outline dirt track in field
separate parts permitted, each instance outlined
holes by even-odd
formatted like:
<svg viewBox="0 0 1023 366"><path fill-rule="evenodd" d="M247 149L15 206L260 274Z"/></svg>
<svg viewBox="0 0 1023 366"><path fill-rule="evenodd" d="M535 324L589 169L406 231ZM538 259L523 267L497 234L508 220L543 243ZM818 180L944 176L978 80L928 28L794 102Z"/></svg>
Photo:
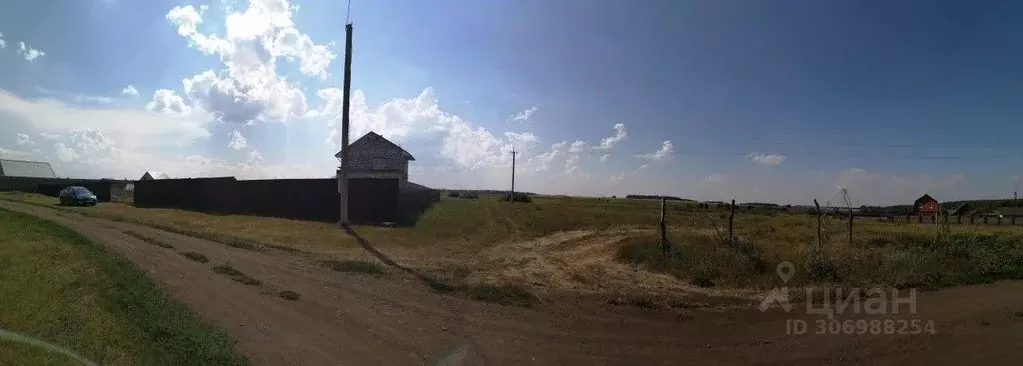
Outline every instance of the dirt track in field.
<svg viewBox="0 0 1023 366"><path fill-rule="evenodd" d="M435 293L416 281L333 272L302 256L275 251L260 252L241 249L143 226L87 217L19 203L0 201L0 207L39 216L76 230L139 265L176 298L193 308L208 322L221 328L238 341L239 350L255 364L434 364L455 360L452 364L703 364L808 364L837 363L900 364L910 362L926 364L1014 364L1023 354L1023 282L1006 282L957 288L921 296L914 319L935 320L936 335L785 335L786 318L806 319L814 333L814 322L820 318L798 310L788 314L776 309L763 314L754 308L684 308L663 310L617 307L580 295L553 296L536 310L496 305ZM264 284L249 287L211 270L217 264L229 264ZM530 265L549 265L549 259L536 258L525 261L524 269L509 269L508 276L528 275ZM124 233L128 229L173 245L173 249L162 248ZM210 258L209 263L193 262L178 252L197 251ZM283 289L301 293L297 301L281 299L276 294ZM587 262L563 268L589 268ZM503 249L522 253L526 247ZM694 295L693 304L702 302Z"/></svg>

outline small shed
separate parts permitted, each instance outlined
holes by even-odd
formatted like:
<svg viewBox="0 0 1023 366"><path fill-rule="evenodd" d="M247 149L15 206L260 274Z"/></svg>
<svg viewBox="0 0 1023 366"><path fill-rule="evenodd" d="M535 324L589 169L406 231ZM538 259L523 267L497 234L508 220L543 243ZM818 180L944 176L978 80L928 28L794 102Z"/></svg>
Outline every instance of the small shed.
<svg viewBox="0 0 1023 366"><path fill-rule="evenodd" d="M927 194L925 194L913 202L913 212L918 215L932 215L938 213L938 201L932 197Z"/></svg>

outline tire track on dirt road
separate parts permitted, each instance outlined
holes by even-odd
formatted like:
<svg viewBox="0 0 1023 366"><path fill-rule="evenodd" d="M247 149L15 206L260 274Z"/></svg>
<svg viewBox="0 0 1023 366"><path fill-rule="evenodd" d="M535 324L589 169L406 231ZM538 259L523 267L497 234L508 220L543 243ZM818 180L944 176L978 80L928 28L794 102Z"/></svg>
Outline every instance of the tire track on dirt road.
<svg viewBox="0 0 1023 366"><path fill-rule="evenodd" d="M992 288L972 287L924 297L920 309L937 309L924 315L948 319L957 334L940 334L929 338L838 336L785 336L785 319L801 317L813 321L805 315L741 310L694 312L686 320L669 313L653 311L603 311L566 304L538 310L502 306L438 294L419 284L327 270L311 259L275 251L261 252L241 249L140 225L76 215L57 215L57 210L0 200L1 207L38 216L73 229L139 265L169 293L234 338L240 351L255 364L434 364L453 352L466 354L466 364L728 364L783 364L862 363L897 364L910 361L953 359L958 356L963 360L1008 360L1021 338L1023 322L993 321L985 330L965 325L975 308L964 305L963 299L985 296L984 314L1001 314L1008 306L1023 305L1023 284L1009 283ZM228 264L264 283L259 287L245 286L211 270L217 264ZM162 248L122 232L130 230L174 245L173 249ZM177 253L196 250L211 259L209 263L196 263ZM302 298L293 302L276 296L276 291L284 289L298 291ZM957 353L956 349L969 349L971 354Z"/></svg>

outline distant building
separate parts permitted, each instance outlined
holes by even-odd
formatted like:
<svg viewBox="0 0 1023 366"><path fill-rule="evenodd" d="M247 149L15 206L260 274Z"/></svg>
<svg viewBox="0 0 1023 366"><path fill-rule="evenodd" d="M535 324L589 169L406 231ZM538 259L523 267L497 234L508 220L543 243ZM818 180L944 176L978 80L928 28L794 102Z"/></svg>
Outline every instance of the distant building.
<svg viewBox="0 0 1023 366"><path fill-rule="evenodd" d="M166 179L170 179L170 178L167 174L159 172L152 171L148 171L139 179L142 180L153 180Z"/></svg>
<svg viewBox="0 0 1023 366"><path fill-rule="evenodd" d="M408 188L408 162L416 160L411 154L397 145L376 133L371 131L349 145L349 150L348 154L350 161L348 165L348 178L399 178L399 187ZM334 155L341 160L341 151Z"/></svg>
<svg viewBox="0 0 1023 366"><path fill-rule="evenodd" d="M913 210L914 214L921 215L932 215L938 213L938 201L926 193L914 202L913 206Z"/></svg>
<svg viewBox="0 0 1023 366"><path fill-rule="evenodd" d="M0 159L0 177L21 177L44 178L56 178L54 171L48 162L29 161L21 160Z"/></svg>

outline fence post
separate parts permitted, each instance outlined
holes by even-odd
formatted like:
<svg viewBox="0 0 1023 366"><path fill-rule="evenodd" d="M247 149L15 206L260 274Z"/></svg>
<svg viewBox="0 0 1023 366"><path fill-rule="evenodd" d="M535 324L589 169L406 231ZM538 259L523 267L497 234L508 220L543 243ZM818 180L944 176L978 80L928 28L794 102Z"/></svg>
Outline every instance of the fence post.
<svg viewBox="0 0 1023 366"><path fill-rule="evenodd" d="M986 216L983 216L983 224L988 224L988 216L984 215Z"/></svg>
<svg viewBox="0 0 1023 366"><path fill-rule="evenodd" d="M923 223L923 214L921 213L919 214L918 215L918 223Z"/></svg>
<svg viewBox="0 0 1023 366"><path fill-rule="evenodd" d="M1010 218L1011 222L1011 225L1015 226L1016 224L1016 216L1011 216Z"/></svg>
<svg viewBox="0 0 1023 366"><path fill-rule="evenodd" d="M670 250L666 235L666 223L665 219L666 205L666 199L662 197L661 203L660 218L659 229L660 227L660 237L662 248L662 255L666 257L668 256Z"/></svg>
<svg viewBox="0 0 1023 366"><path fill-rule="evenodd" d="M729 240L728 244L733 244L734 242L733 228L735 209L735 200L732 198L730 206L729 220L728 229L728 240Z"/></svg>
<svg viewBox="0 0 1023 366"><path fill-rule="evenodd" d="M822 243L821 220L821 212L820 207L818 202L815 198L813 201L816 209L815 211L817 220L817 242L818 252L822 247Z"/></svg>
<svg viewBox="0 0 1023 366"><path fill-rule="evenodd" d="M996 218L996 223L997 225L1001 225L1002 223L1002 217L1001 215Z"/></svg>

